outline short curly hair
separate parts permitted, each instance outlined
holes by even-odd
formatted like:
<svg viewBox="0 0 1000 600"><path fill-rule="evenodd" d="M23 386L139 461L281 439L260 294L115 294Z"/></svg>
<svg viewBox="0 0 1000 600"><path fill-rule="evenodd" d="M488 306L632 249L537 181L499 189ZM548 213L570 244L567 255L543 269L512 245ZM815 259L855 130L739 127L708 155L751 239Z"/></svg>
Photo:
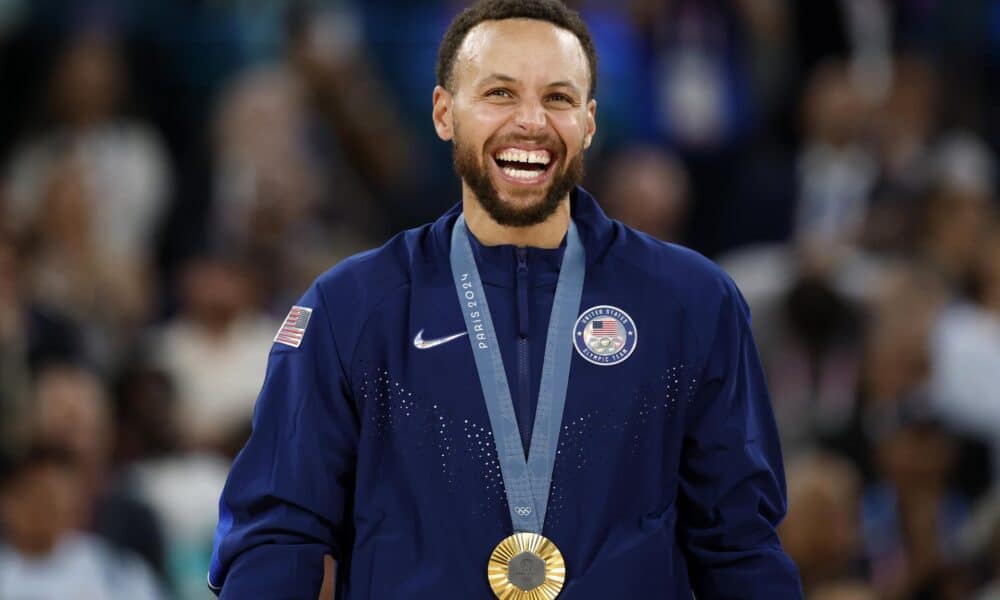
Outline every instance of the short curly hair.
<svg viewBox="0 0 1000 600"><path fill-rule="evenodd" d="M444 35L439 49L436 67L437 84L452 91L455 59L459 49L469 31L483 21L513 19L523 18L544 21L571 32L577 37L580 42L588 62L590 72L589 99L594 97L597 81L597 59L596 50L588 29L577 12L567 7L559 0L482 0L467 8L453 19Z"/></svg>

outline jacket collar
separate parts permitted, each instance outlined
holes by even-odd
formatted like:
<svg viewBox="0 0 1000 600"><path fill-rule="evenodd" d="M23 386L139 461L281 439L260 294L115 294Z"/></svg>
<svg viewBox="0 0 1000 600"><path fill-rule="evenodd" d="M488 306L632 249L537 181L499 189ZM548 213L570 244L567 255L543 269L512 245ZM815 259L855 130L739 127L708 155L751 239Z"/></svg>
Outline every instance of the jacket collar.
<svg viewBox="0 0 1000 600"><path fill-rule="evenodd" d="M615 236L615 222L608 218L593 197L581 187L576 187L570 194L571 215L576 224L585 250L588 268L602 259ZM470 240L483 283L504 287L513 287L516 283L518 260L516 247L512 245L484 246L470 232ZM565 238L558 249L527 248L527 260L531 285L556 285L565 243ZM463 209L461 203L457 203L433 224L431 229L436 249L442 254L445 261L449 260L452 227Z"/></svg>

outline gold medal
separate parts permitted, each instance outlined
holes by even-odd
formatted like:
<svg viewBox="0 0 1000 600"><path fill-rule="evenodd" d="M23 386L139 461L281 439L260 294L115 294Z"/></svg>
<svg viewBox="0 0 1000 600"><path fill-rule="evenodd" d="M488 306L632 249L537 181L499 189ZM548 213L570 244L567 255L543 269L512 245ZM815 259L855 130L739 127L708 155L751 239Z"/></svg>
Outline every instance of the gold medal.
<svg viewBox="0 0 1000 600"><path fill-rule="evenodd" d="M566 567L562 554L553 542L542 535L526 532L521 532L510 536L499 543L490 556L487 572L489 583L496 597L502 600L554 600L562 589L566 575Z"/></svg>

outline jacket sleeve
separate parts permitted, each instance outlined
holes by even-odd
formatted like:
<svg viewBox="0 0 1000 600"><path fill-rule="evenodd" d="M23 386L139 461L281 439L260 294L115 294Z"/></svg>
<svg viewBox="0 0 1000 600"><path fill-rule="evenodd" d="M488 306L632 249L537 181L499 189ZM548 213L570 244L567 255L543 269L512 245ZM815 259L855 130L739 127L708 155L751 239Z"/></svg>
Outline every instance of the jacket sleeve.
<svg viewBox="0 0 1000 600"><path fill-rule="evenodd" d="M733 283L726 278L713 338L692 403L688 408L685 437L681 456L678 531L696 598L712 600L793 600L802 598L798 570L782 549L775 529L786 513L786 487L777 430L759 358L750 330L749 309Z"/></svg>
<svg viewBox="0 0 1000 600"><path fill-rule="evenodd" d="M299 328L304 328L299 347L276 341L269 355L265 380L254 409L252 435L233 464L220 499L218 523L209 575L209 586L224 599L263 598L317 598L322 583L324 554L330 554L337 560L349 549L349 505L353 492L354 468L359 427L341 354L334 339L330 313L318 284L314 284L297 305L311 310L305 323L298 317ZM295 337L275 337L295 344Z"/></svg>

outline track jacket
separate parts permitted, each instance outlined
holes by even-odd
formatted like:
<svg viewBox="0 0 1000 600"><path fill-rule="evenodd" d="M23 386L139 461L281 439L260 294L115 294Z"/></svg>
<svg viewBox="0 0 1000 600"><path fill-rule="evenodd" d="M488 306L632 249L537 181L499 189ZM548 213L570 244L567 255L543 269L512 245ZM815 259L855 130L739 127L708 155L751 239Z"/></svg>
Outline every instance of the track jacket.
<svg viewBox="0 0 1000 600"><path fill-rule="evenodd" d="M336 599L492 599L486 573L491 550L513 532L488 416L449 264L450 233L461 207L457 206L434 223L399 234L382 247L350 258L319 277L294 308L271 348L265 381L255 408L252 436L233 464L223 495L208 584L225 599L316 599L321 584L324 553L338 560ZM777 432L744 301L732 281L714 264L690 250L655 240L607 218L590 195L578 188L571 195L571 210L585 248L587 268L580 315L595 307L606 317L584 329L596 344L617 333L621 351L608 355L575 346L543 534L560 547L568 575L559 600L635 599L794 600L802 597L796 568L781 548L775 529L786 509L784 476ZM495 325L522 439L530 440L548 323L562 250L481 245L470 235Z"/></svg>

